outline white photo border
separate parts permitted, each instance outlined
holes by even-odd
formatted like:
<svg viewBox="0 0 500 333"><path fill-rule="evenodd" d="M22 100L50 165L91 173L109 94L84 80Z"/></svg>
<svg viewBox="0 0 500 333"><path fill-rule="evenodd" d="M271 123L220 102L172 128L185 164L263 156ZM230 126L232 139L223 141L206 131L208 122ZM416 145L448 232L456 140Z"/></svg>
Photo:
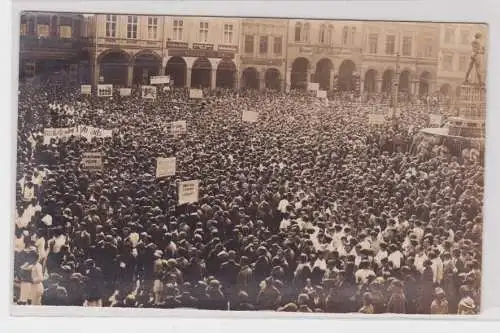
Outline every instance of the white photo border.
<svg viewBox="0 0 500 333"><path fill-rule="evenodd" d="M500 66L493 60L500 59L500 22L495 20L500 12L500 1L490 0L465 1L461 0L394 1L296 1L286 3L282 1L161 1L88 1L67 0L63 1L14 1L10 9L2 7L2 22L6 22L3 45L11 45L11 51L4 51L2 56L10 75L2 75L3 110L0 133L3 137L3 155L11 158L0 171L3 177L2 198L3 211L9 213L0 224L5 240L0 263L1 267L10 267L9 274L0 274L3 288L0 288L0 301L2 313L6 304L7 313L19 315L18 307L11 307L12 294L11 281L12 225L14 210L15 156L16 148L17 80L19 36L19 11L24 10L34 10L94 13L98 12L182 15L267 17L295 17L333 19L377 20L452 21L484 23L489 24L488 51L487 140L486 147L483 270L482 299L482 314L474 318L487 319L500 319L500 267L499 263L500 245L497 239L500 235L500 224L496 220L500 215L500 206L497 202L500 195L500 180L498 173L500 164L500 131L495 130L500 123L500 94L496 93L496 87L500 86ZM22 307L22 313L32 316L117 316L126 318L105 320L118 328L127 330L132 320L146 329L152 322L146 323L146 319L131 319L139 316L156 317L169 317L167 324L161 322L161 327L168 332L182 330L193 331L203 325L205 330L242 330L242 322L227 318L253 319L252 325L257 324L268 330L281 327L301 329L330 329L319 321L308 321L311 326L303 325L301 320L266 321L267 318L289 318L288 314L271 312L247 313L194 311L190 310L153 310L69 308L46 308ZM377 319L398 318L390 322L402 322L401 328L409 332L422 330L421 321L412 320L411 325L404 325L407 319L429 319L429 316L404 316L384 315L379 317L370 316L363 326L372 331L378 328L385 331L385 325L373 326ZM73 332L108 328L99 324L97 319L65 318L58 328L68 327ZM53 328L50 318L33 319L31 325L38 325L35 331L40 332ZM454 331L462 329L471 330L470 321L477 321L473 318L466 322L455 316L445 316L446 320L461 320L453 325ZM13 332L24 327L32 327L22 319L9 320L6 332ZM360 315L327 315L315 314L313 318L367 318ZM432 329L441 330L449 323L435 320L444 318L432 316ZM201 319L186 321L194 317ZM300 316L294 313L293 318ZM311 316L299 315L304 318Z"/></svg>

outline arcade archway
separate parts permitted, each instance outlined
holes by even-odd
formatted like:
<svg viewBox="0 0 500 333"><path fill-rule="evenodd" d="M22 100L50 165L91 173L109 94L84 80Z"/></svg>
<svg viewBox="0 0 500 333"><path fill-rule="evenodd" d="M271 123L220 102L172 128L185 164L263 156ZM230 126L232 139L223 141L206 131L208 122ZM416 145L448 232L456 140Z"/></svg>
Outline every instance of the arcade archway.
<svg viewBox="0 0 500 333"><path fill-rule="evenodd" d="M399 84L398 88L400 92L404 92L409 93L410 91L410 73L407 69L400 74L399 80Z"/></svg>
<svg viewBox="0 0 500 333"><path fill-rule="evenodd" d="M161 60L159 56L151 53L138 53L134 59L134 63L133 84L140 85L150 85L150 77L158 75L159 68L161 64Z"/></svg>
<svg viewBox="0 0 500 333"><path fill-rule="evenodd" d="M381 91L384 93L390 93L392 88L392 85L394 77L394 71L391 69L387 69L389 70L384 71L382 79L382 86Z"/></svg>
<svg viewBox="0 0 500 333"><path fill-rule="evenodd" d="M352 60L346 59L341 64L339 68L339 72L337 84L338 90L343 91L352 91L355 89L355 85L354 74L356 67Z"/></svg>
<svg viewBox="0 0 500 333"><path fill-rule="evenodd" d="M319 84L319 88L322 90L330 90L331 72L333 68L333 64L331 60L327 58L326 58L319 60L316 66L316 80Z"/></svg>
<svg viewBox="0 0 500 333"><path fill-rule="evenodd" d="M216 87L225 88L233 88L235 84L236 70L236 66L232 60L223 60L217 65L216 76Z"/></svg>
<svg viewBox="0 0 500 333"><path fill-rule="evenodd" d="M252 67L250 67L245 69L242 73L243 88L251 89L255 89L258 90L259 88L259 78L258 73L256 69Z"/></svg>
<svg viewBox="0 0 500 333"><path fill-rule="evenodd" d="M192 68L191 81L191 87L196 88L209 88L211 83L212 67L210 61L206 58L197 58L193 64Z"/></svg>
<svg viewBox="0 0 500 333"><path fill-rule="evenodd" d="M266 70L265 75L265 79L266 89L277 90L281 90L281 76L279 70L275 68L270 68Z"/></svg>
<svg viewBox="0 0 500 333"><path fill-rule="evenodd" d="M125 51L121 50L111 50L100 55L98 61L100 65L100 77L103 77L103 81L99 83L127 86L128 66L130 62L130 57Z"/></svg>
<svg viewBox="0 0 500 333"><path fill-rule="evenodd" d="M187 65L185 61L182 57L173 57L168 60L166 65L165 74L169 76L175 87L184 87L186 84L186 79Z"/></svg>
<svg viewBox="0 0 500 333"><path fill-rule="evenodd" d="M309 61L305 58L296 58L292 64L291 75L291 89L307 89L307 82L309 65Z"/></svg>
<svg viewBox="0 0 500 333"><path fill-rule="evenodd" d="M364 87L364 91L368 93L375 93L376 91L376 87L377 71L373 69L369 69L365 74Z"/></svg>
<svg viewBox="0 0 500 333"><path fill-rule="evenodd" d="M430 82L431 76L429 72L425 71L420 75L419 84L419 94L420 96L424 96L429 94Z"/></svg>

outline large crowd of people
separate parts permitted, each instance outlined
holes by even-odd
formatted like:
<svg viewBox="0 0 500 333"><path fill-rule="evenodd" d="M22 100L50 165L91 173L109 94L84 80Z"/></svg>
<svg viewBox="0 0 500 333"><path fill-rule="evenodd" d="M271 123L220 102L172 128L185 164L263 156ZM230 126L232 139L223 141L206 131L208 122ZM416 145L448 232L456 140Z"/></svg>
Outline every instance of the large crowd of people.
<svg viewBox="0 0 500 333"><path fill-rule="evenodd" d="M203 103L190 101L188 88L160 91L154 101L142 99L137 91L126 97L85 96L55 75L40 82L19 85L17 156L17 213L15 231L15 300L16 304L150 308L191 308L217 310L253 310L338 313L477 314L480 304L483 180L483 165L450 153L446 148L415 137L429 122L428 104L410 96L400 102L398 121L376 126L369 124L368 113L380 111L377 96L366 98L338 95L325 102L304 92L205 90ZM44 141L44 129L75 126L84 125L113 130L112 138L89 138L75 136ZM187 180L200 180L198 202L178 205L178 183ZM156 158L176 156L176 175L156 179ZM101 171L88 171L81 165L83 153L101 151L105 160ZM170 122L185 119L188 131L180 136L169 131ZM242 122L242 111L258 111L258 122ZM48 106L54 103L64 106L58 110Z"/></svg>

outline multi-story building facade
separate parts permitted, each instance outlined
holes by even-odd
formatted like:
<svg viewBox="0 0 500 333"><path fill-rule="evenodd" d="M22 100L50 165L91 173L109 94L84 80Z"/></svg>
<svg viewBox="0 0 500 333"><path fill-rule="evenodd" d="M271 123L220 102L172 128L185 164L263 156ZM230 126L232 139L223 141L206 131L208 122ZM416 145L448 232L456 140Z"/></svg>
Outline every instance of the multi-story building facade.
<svg viewBox="0 0 500 333"><path fill-rule="evenodd" d="M67 70L77 71L77 64L82 49L87 46L87 41L85 33L85 19L83 15L66 13L36 12L23 12L20 17L20 44L19 75L21 78L26 77L30 77L36 74L46 71L66 69Z"/></svg>
<svg viewBox="0 0 500 333"><path fill-rule="evenodd" d="M233 88L239 85L237 69L239 65L239 60L237 56L239 49L240 27L241 19L208 17L165 17L165 28L167 40L165 41L164 58L165 72L171 76L178 86L199 87L218 87Z"/></svg>
<svg viewBox="0 0 500 333"><path fill-rule="evenodd" d="M286 64L287 20L279 19L268 19L244 18L241 23L240 54L240 86L257 89L261 89L265 88L270 89L280 90L284 89Z"/></svg>
<svg viewBox="0 0 500 333"><path fill-rule="evenodd" d="M485 43L487 39L487 26L482 24L465 24L441 23L439 40L440 46L439 50L438 77L437 79L440 93L452 97L458 97L460 93L460 87L463 82L470 63L470 58L472 54L471 44L476 33L482 34L482 42Z"/></svg>
<svg viewBox="0 0 500 333"><path fill-rule="evenodd" d="M77 66L81 83L111 83L121 86L148 83L151 75L170 75L175 86L200 87L229 87L286 89L303 88L310 82L317 82L322 90L353 90L358 77L360 91L370 93L389 93L397 82L400 91L423 95L439 91L452 96L457 94L468 66L471 52L471 42L477 32L481 33L486 40L486 26L482 25L409 22L356 21L198 17L105 14L89 15L25 12L20 18L20 75L31 75L45 68Z"/></svg>
<svg viewBox="0 0 500 333"><path fill-rule="evenodd" d="M363 23L363 52L361 70L362 90L367 92L388 93L392 90L394 84L398 85L399 90L412 94L425 95L434 91L436 85L439 32L439 26L433 23L415 22L372 22L368 21Z"/></svg>
<svg viewBox="0 0 500 333"><path fill-rule="evenodd" d="M287 56L286 81L287 90L306 86L310 82L318 82L321 89L329 90L334 87L334 80L339 89L344 90L354 89L352 78L362 65L362 21L305 20L293 19L288 21Z"/></svg>
<svg viewBox="0 0 500 333"><path fill-rule="evenodd" d="M100 82L128 86L135 84L147 84L151 75L170 75L175 86L203 87L235 87L237 83L237 57L239 38L239 20L230 18L181 17L161 16L99 14L92 18L95 41L95 45L90 54L94 63L94 83Z"/></svg>

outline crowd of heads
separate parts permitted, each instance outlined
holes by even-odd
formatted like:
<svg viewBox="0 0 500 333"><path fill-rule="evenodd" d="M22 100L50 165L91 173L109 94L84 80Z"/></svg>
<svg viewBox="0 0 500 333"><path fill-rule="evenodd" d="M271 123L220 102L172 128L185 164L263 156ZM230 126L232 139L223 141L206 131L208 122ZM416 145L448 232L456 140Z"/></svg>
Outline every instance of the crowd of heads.
<svg viewBox="0 0 500 333"><path fill-rule="evenodd" d="M53 78L41 84L26 84L19 87L18 168L15 278L18 304L161 308L193 308L219 310L261 310L293 312L463 314L477 313L480 303L483 166L451 154L446 148L414 140L415 134L429 123L429 109L425 102L411 97L401 101L397 127L393 122L373 127L367 121L376 97L368 99L338 96L326 102L304 92L206 90L204 103L190 101L187 88L160 92L154 101L142 99L137 91L126 97L82 96L79 90ZM111 138L88 139L75 137L43 143L43 129L83 125L114 130ZM178 205L178 183L187 180L200 180L199 202ZM176 157L175 176L155 178L157 157ZM98 151L105 157L102 171L86 171L81 162L83 153ZM187 133L180 135L169 132L169 123L179 120L187 121ZM259 112L258 123L242 122L242 110ZM72 107L65 110L50 110L47 105L55 102Z"/></svg>

